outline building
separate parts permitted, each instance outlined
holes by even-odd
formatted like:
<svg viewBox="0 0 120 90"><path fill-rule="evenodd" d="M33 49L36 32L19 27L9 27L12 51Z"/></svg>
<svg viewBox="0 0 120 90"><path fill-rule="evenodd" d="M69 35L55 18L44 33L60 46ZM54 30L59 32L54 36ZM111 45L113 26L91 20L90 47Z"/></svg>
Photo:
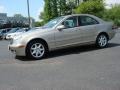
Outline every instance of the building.
<svg viewBox="0 0 120 90"><path fill-rule="evenodd" d="M6 24L7 22L7 14L5 13L0 13L0 24Z"/></svg>
<svg viewBox="0 0 120 90"><path fill-rule="evenodd" d="M23 15L17 14L12 17L8 17L7 14L8 13L0 13L0 25L3 25L9 23L15 24L16 23L21 23L25 25L29 25L29 19L26 17L21 16ZM31 27L34 27L34 23L35 21L32 17L31 19Z"/></svg>
<svg viewBox="0 0 120 90"><path fill-rule="evenodd" d="M29 19L26 17L8 17L7 20L7 22L14 23L21 23L25 25L29 25ZM31 18L31 27L34 27L35 20Z"/></svg>
<svg viewBox="0 0 120 90"><path fill-rule="evenodd" d="M8 17L7 20L8 22L13 23L23 23L27 25L28 23L29 25L29 19L25 17Z"/></svg>

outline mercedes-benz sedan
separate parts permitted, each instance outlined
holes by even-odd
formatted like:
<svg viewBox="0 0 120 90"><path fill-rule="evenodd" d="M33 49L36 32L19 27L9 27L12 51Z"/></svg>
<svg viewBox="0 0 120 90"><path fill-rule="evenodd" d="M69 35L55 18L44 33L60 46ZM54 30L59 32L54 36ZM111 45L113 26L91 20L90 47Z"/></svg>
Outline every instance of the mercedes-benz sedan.
<svg viewBox="0 0 120 90"><path fill-rule="evenodd" d="M108 41L112 39L115 35L115 31L114 28L113 23L109 22L107 22L95 16L86 14L74 14L76 15L72 15L62 16L54 19L49 22L42 27L38 29L34 30L34 29L27 32L21 35L15 37L11 42L9 46L9 50L13 52L18 56L25 56L30 57L36 59L40 59L44 57L49 51L53 51L54 50L68 47L81 45L88 44L96 44L97 47L102 48L106 47L108 43Z"/></svg>

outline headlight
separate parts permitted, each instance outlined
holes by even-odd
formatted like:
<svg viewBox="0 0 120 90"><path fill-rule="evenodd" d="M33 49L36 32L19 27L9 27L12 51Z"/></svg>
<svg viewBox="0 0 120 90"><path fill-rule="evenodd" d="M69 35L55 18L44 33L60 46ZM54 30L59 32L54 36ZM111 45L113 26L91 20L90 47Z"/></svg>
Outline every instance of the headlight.
<svg viewBox="0 0 120 90"><path fill-rule="evenodd" d="M22 38L22 35L18 35L20 36L16 36L12 39L14 40L18 40Z"/></svg>
<svg viewBox="0 0 120 90"><path fill-rule="evenodd" d="M22 36L20 35L18 36L13 37L13 40L11 40L12 42L12 44L20 44L22 39Z"/></svg>

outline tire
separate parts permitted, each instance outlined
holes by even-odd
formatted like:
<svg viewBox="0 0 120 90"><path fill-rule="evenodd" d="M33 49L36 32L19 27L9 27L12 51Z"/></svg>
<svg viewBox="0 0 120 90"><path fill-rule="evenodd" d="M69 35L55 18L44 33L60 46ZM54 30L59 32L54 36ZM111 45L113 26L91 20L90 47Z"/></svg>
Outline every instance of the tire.
<svg viewBox="0 0 120 90"><path fill-rule="evenodd" d="M47 46L44 42L37 40L33 40L35 41L31 41L30 44L29 42L26 48L26 56L29 58L37 60L41 59L46 56L48 49L47 50Z"/></svg>
<svg viewBox="0 0 120 90"><path fill-rule="evenodd" d="M96 45L98 48L102 48L106 47L108 43L108 39L107 35L103 34L101 34L97 37L96 41Z"/></svg>

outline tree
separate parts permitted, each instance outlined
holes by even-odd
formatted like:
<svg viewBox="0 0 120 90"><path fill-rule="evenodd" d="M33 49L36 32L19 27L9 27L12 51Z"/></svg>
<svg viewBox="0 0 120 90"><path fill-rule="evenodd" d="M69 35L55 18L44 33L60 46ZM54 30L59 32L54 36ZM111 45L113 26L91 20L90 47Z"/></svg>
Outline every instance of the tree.
<svg viewBox="0 0 120 90"><path fill-rule="evenodd" d="M43 0L45 1L44 12L40 13L40 18L44 20L45 22L49 21L49 20L59 16L64 15L71 14L74 7L75 7L75 3L74 2L76 1L72 0Z"/></svg>
<svg viewBox="0 0 120 90"><path fill-rule="evenodd" d="M40 19L41 19L45 22L46 22L56 17L69 14L72 14L74 9L80 4L82 0L44 0L45 4L44 8L44 12L40 13L40 17L39 15Z"/></svg>
<svg viewBox="0 0 120 90"><path fill-rule="evenodd" d="M76 14L77 12L79 14L80 13L87 14L91 14L95 15L99 17L102 17L102 15L105 9L104 6L103 0L89 0L85 2L83 2L74 10Z"/></svg>
<svg viewBox="0 0 120 90"><path fill-rule="evenodd" d="M113 5L111 9L107 9L105 12L104 17L105 20L109 20L114 22L114 24L117 24L115 25L120 26L120 4L115 4L117 5Z"/></svg>
<svg viewBox="0 0 120 90"><path fill-rule="evenodd" d="M81 0L75 0L77 6L80 4Z"/></svg>
<svg viewBox="0 0 120 90"><path fill-rule="evenodd" d="M35 22L35 27L39 27L44 25L44 22L42 21L40 22Z"/></svg>
<svg viewBox="0 0 120 90"><path fill-rule="evenodd" d="M24 17L20 14L14 14L14 16L12 17L19 18Z"/></svg>
<svg viewBox="0 0 120 90"><path fill-rule="evenodd" d="M43 16L42 17L44 20L46 22L53 18L57 17L58 15L57 2L57 0L43 0L45 1L44 12L40 14L44 14L39 16Z"/></svg>
<svg viewBox="0 0 120 90"><path fill-rule="evenodd" d="M66 14L72 14L73 12L73 8L74 10L77 6L77 4L76 0L67 0L66 5Z"/></svg>
<svg viewBox="0 0 120 90"><path fill-rule="evenodd" d="M44 12L41 12L39 16L40 19L43 20L44 20L45 16Z"/></svg>
<svg viewBox="0 0 120 90"><path fill-rule="evenodd" d="M66 0L58 0L58 4L57 2L58 6L57 4L58 8L57 7L59 14L59 16L67 14L66 13L66 7L67 9L66 4Z"/></svg>
<svg viewBox="0 0 120 90"><path fill-rule="evenodd" d="M45 1L44 12L44 16L45 14L44 19L45 22L49 21L52 17L50 16L52 16L51 11L52 11L51 8L51 2L50 4L51 0L43 0Z"/></svg>
<svg viewBox="0 0 120 90"><path fill-rule="evenodd" d="M57 4L57 0L51 0L51 7L52 11L51 9L52 13L51 11L52 15L52 18L58 17L58 13Z"/></svg>

